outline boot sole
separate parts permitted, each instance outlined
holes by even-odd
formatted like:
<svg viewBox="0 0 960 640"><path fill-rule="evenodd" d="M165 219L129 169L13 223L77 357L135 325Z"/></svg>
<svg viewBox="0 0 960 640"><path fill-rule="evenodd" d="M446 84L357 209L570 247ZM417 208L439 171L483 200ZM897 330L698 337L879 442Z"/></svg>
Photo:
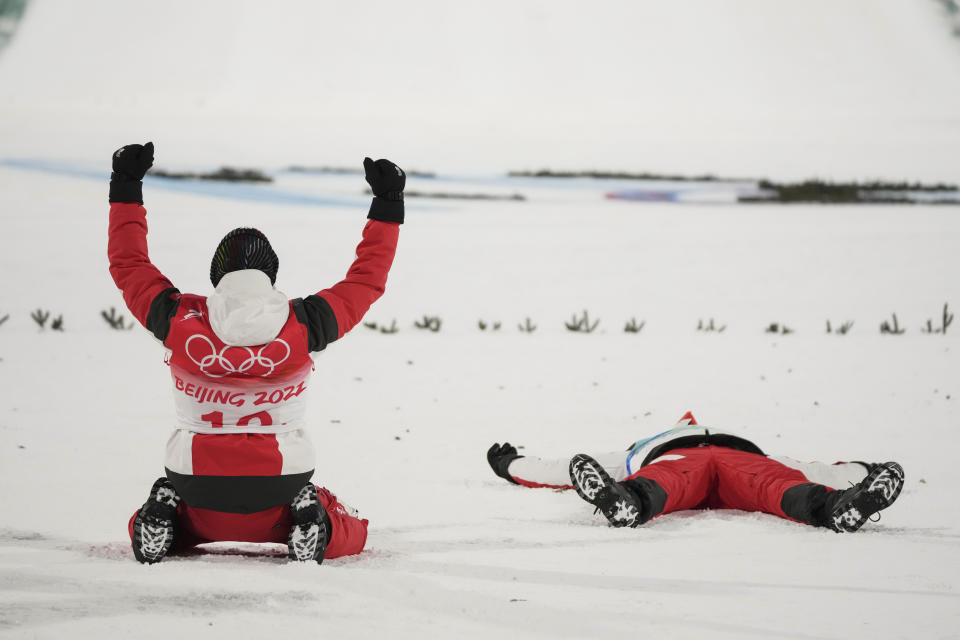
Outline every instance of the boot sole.
<svg viewBox="0 0 960 640"><path fill-rule="evenodd" d="M569 464L568 471L573 487L579 496L584 500L592 505L596 504L595 499L601 490L613 483L613 479L605 471L593 458L584 454L577 454L571 460ZM598 485L593 498L589 497L585 491L581 488L581 482L582 476L578 474L577 467L583 468L588 465L591 467L593 472L598 479Z"/></svg>
<svg viewBox="0 0 960 640"><path fill-rule="evenodd" d="M639 523L639 508L633 501L622 495L615 487L616 483L595 459L584 454L578 454L571 459L569 467L571 482L578 495L587 502L598 509L613 527L636 527ZM593 499L589 497L587 493L581 486L583 480L592 476L596 478L597 484ZM599 503L605 502L607 497L613 498L607 509L601 508ZM586 475L578 472L588 466L590 470ZM612 507L617 507L615 512ZM603 494L604 500L600 499Z"/></svg>
<svg viewBox="0 0 960 640"><path fill-rule="evenodd" d="M901 493L904 483L904 472L901 466L893 461L879 466L861 481L862 488L834 508L831 516L835 531L843 533L856 532L867 522L872 515L892 505Z"/></svg>
<svg viewBox="0 0 960 640"><path fill-rule="evenodd" d="M146 564L154 564L163 560L172 547L175 533L174 521L148 516L142 518L138 516L134 524L134 534L132 542L135 558L140 562Z"/></svg>
<svg viewBox="0 0 960 640"><path fill-rule="evenodd" d="M293 521L288 539L288 556L291 560L302 562L313 560L319 564L323 562L330 533L327 529L326 516L326 511L319 499L315 486L307 485L291 503L291 517Z"/></svg>

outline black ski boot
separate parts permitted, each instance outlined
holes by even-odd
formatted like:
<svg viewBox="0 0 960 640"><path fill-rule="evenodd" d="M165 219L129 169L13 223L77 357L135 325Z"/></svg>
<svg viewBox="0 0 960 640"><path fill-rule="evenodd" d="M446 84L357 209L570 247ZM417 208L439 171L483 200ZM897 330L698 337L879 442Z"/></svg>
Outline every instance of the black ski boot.
<svg viewBox="0 0 960 640"><path fill-rule="evenodd" d="M886 462L875 466L863 480L849 489L837 491L827 498L830 511L828 526L838 532L854 532L863 526L872 515L890 506L898 497L903 487L904 479L904 472L901 466L895 462Z"/></svg>
<svg viewBox="0 0 960 640"><path fill-rule="evenodd" d="M314 560L319 564L323 562L331 530L330 519L318 497L316 488L312 483L306 485L292 502L290 506L291 517L293 521L288 539L288 555L291 559L302 562L310 560Z"/></svg>
<svg viewBox="0 0 960 640"><path fill-rule="evenodd" d="M180 499L173 486L167 478L161 477L154 483L147 501L141 508L134 520L132 545L135 558L142 563L153 564L161 561L173 546L177 529L177 509Z"/></svg>
<svg viewBox="0 0 960 640"><path fill-rule="evenodd" d="M642 523L641 516L642 506L635 495L620 483L614 481L596 460L584 454L578 454L570 460L569 473L573 486L580 497L597 508L614 527L635 527Z"/></svg>

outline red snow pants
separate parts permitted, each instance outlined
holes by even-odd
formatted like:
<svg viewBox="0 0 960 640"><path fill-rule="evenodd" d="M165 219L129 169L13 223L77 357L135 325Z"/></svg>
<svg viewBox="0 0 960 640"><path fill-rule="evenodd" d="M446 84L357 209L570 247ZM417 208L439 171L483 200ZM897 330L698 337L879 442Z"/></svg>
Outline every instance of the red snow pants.
<svg viewBox="0 0 960 640"><path fill-rule="evenodd" d="M178 509L178 523L180 528L177 534L176 546L171 553L188 549L200 544L222 541L249 542L269 542L286 543L292 523L288 506L284 505L249 514L228 513L190 507L181 503ZM332 529L325 555L327 559L358 554L363 550L367 536L368 520L351 516L332 493L318 486L318 496L330 518ZM128 525L129 535L133 540L133 526L138 510L131 518Z"/></svg>
<svg viewBox="0 0 960 640"><path fill-rule="evenodd" d="M655 481L665 490L667 497L663 513L693 509L734 509L767 513L797 522L785 514L781 507L784 492L792 487L810 482L803 473L764 456L723 447L706 446L672 450L657 460L642 467L623 482L629 483L629 479L641 477Z"/></svg>

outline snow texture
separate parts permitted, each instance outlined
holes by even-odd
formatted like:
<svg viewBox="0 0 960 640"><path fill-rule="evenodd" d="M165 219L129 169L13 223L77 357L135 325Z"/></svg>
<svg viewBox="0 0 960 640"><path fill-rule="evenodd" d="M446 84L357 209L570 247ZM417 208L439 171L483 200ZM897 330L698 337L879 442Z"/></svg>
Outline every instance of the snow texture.
<svg viewBox="0 0 960 640"><path fill-rule="evenodd" d="M0 213L5 239L0 269L0 414L0 638L334 637L584 638L623 635L675 638L957 638L960 625L960 512L956 509L960 325L939 336L919 331L947 302L960 307L960 219L954 206L753 206L607 202L604 182L509 180L473 172L540 166L842 177L957 179L958 62L936 10L915 2L739 2L590 4L538 3L493 3L470 10L448 3L303 6L275 21L266 3L197 4L188 17L160 4L32 2L15 39L0 56ZM285 546L220 544L148 567L133 561L126 524L159 474L174 409L162 349L144 330L113 331L98 314L123 303L106 270L106 203L109 153L118 145L151 139L157 142L158 167L210 168L226 161L264 167L277 178L272 185L206 185L146 179L152 260L184 291L209 294L209 256L226 230L248 224L266 232L281 259L277 286L291 296L307 295L342 278L360 238L366 203L361 175L302 175L279 170L290 164L357 166L365 155L391 158L404 167L442 170L436 179L410 177L407 190L524 193L526 202L411 200L387 291L365 319L401 327L393 336L359 327L319 356L307 408L319 459L315 479L371 520L368 549L360 556L302 565L288 562ZM509 440L531 455L560 457L613 450L668 427L688 409L703 423L741 433L769 452L810 460L897 460L907 473L899 501L855 535L840 535L760 514L726 511L673 513L637 529L614 529L573 493L519 488L494 476L483 457L491 442ZM593 334L568 333L562 323L585 309L602 321ZM38 330L28 314L39 307L64 316L65 331ZM906 334L880 335L878 325L896 312ZM439 333L412 327L425 313L443 318ZM856 323L847 335L825 334L826 320ZM633 316L647 321L639 335L621 331ZM789 336L763 332L774 321L795 329ZM698 321L728 326L723 333L695 331ZM503 322L498 332L479 331L478 319ZM780 71L807 78L801 85L780 83ZM528 316L539 328L531 335L515 329Z"/></svg>
<svg viewBox="0 0 960 640"><path fill-rule="evenodd" d="M114 332L98 317L99 309L122 303L106 271L104 182L0 167L2 206L12 241L0 257L7 322L0 329L0 388L6 389L0 422L0 618L1 632L32 637L91 636L125 629L147 638L199 632L216 637L325 628L345 637L514 634L524 637L592 637L636 629L678 637L949 637L957 627L960 524L954 508L958 334L926 335L918 329L948 299L956 300L959 220L954 209L938 207L715 207L607 202L596 191L589 206L561 189L524 203L467 203L436 212L411 201L388 291L367 319L402 327L394 336L359 327L319 356L308 409L319 460L316 478L371 520L369 547L360 557L327 561L322 567L290 565L281 547L223 545L147 568L134 562L126 537L125 524L162 470L162 454L173 412L161 347L142 330ZM703 422L738 431L771 452L806 459L897 459L907 470L907 485L897 504L854 536L842 536L761 515L734 511L669 515L636 530L613 530L574 494L515 487L492 475L483 455L490 442L509 440L547 458L611 450L667 427L688 408ZM301 296L336 281L348 265L364 219L356 208L281 206L167 192L146 185L153 260L184 290L207 292L206 261L224 231L241 222L265 229L281 258L278 286ZM37 305L65 315L65 332L38 331L28 314ZM568 333L562 322L584 306L602 320L596 333ZM895 309L908 332L899 336L879 335L878 324ZM412 322L426 312L445 320L439 333L413 329ZM825 318L857 321L846 336L824 333ZM696 321L713 315L729 327L722 333L696 332ZM621 324L632 314L648 320L641 334L622 333ZM762 331L771 320L787 323L796 333L776 337ZM477 319L504 322L500 332L479 332ZM530 335L514 328L528 314L540 327ZM341 178L314 178L333 192Z"/></svg>

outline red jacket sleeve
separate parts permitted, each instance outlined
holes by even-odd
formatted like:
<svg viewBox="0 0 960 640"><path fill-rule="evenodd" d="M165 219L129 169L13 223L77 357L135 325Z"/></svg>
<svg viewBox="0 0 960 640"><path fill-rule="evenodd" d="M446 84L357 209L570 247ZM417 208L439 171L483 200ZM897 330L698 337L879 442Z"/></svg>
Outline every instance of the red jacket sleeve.
<svg viewBox="0 0 960 640"><path fill-rule="evenodd" d="M150 262L147 245L146 209L139 203L111 203L109 212L108 245L109 269L115 283L122 292L127 307L140 323L147 327L147 319L153 301L165 290L173 289L172 283Z"/></svg>
<svg viewBox="0 0 960 640"><path fill-rule="evenodd" d="M388 273L395 255L399 233L399 224L374 220L369 220L364 228L361 242L356 249L356 258L343 280L329 288L319 291L316 295L324 300L333 312L337 327L337 338L341 337L357 324L372 304L384 293Z"/></svg>

